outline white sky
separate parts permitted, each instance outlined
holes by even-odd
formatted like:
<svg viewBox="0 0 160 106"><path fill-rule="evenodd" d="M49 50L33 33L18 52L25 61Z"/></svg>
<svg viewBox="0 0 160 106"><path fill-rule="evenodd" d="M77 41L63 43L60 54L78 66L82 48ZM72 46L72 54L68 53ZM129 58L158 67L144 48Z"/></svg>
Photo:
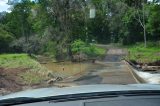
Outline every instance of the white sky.
<svg viewBox="0 0 160 106"><path fill-rule="evenodd" d="M8 0L0 0L0 12L5 11L10 11L7 9L11 6L7 5Z"/></svg>

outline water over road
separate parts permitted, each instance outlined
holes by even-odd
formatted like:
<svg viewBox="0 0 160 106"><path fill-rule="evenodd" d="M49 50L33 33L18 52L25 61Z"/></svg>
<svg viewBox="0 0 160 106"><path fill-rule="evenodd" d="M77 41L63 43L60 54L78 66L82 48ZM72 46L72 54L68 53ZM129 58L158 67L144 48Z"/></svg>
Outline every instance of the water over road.
<svg viewBox="0 0 160 106"><path fill-rule="evenodd" d="M105 59L102 61L96 61L95 65L101 65L101 67L97 68L94 69L94 68L88 71L84 71L80 73L76 74L73 76L69 77L65 79L61 82L58 82L58 84L66 85L67 84L80 85L97 84L132 84L139 83L135 77L133 75L131 71L127 65L126 65L124 61L120 60L127 54L127 51L123 49L114 48L110 48L107 53Z"/></svg>

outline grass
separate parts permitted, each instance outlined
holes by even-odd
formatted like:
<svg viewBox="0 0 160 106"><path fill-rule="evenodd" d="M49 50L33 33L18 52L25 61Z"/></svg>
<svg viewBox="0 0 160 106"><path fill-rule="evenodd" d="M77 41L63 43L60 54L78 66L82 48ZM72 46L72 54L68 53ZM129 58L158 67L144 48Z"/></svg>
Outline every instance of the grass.
<svg viewBox="0 0 160 106"><path fill-rule="evenodd" d="M18 75L22 77L20 78L23 78L24 83L29 84L34 84L42 82L44 80L48 79L47 74L50 71L48 70L44 67L39 64L38 62L31 58L26 54L1 54L0 57L0 67L2 67L6 69L9 68L27 68L28 70L28 71L24 73L21 73Z"/></svg>
<svg viewBox="0 0 160 106"><path fill-rule="evenodd" d="M32 71L34 70L30 70L24 73L22 73L19 75L22 79L23 77L23 82L28 85L31 85L43 83L44 81L49 80L49 78L46 73L42 72Z"/></svg>
<svg viewBox="0 0 160 106"><path fill-rule="evenodd" d="M0 56L0 67L11 68L29 68L33 69L34 68L38 68L36 67L38 64L35 60L31 59L28 55L24 54L3 54L1 55Z"/></svg>
<svg viewBox="0 0 160 106"><path fill-rule="evenodd" d="M130 46L127 46L128 52L129 50L129 54L127 58L127 59L132 60L134 60L141 63L147 63L154 62L158 60L160 60L160 44L158 42L152 43L154 42L148 42L148 44L146 48L145 48L143 43L138 43L134 45Z"/></svg>

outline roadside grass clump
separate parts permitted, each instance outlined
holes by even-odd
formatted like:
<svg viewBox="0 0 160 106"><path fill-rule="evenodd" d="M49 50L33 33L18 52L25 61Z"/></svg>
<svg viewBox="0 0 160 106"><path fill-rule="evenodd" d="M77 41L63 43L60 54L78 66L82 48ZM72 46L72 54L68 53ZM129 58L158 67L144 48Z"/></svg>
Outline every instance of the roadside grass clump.
<svg viewBox="0 0 160 106"><path fill-rule="evenodd" d="M138 43L134 45L131 46L127 46L127 48L129 52L127 59L136 61L142 63L147 63L154 62L160 60L160 44L155 42L148 42L147 45L147 47L145 48L143 43Z"/></svg>
<svg viewBox="0 0 160 106"><path fill-rule="evenodd" d="M36 70L32 69L27 71L28 72L22 73L19 75L22 79L23 77L23 83L28 84L26 85L31 85L43 83L45 81L49 80L49 78L47 72L47 71L49 71L44 68L43 72L42 69Z"/></svg>
<svg viewBox="0 0 160 106"><path fill-rule="evenodd" d="M1 54L0 57L0 67L11 68L22 68L20 67L25 68L34 68L37 64L37 62L29 57L27 54Z"/></svg>
<svg viewBox="0 0 160 106"><path fill-rule="evenodd" d="M86 43L81 40L77 40L73 42L71 46L72 50L72 51L74 54L79 53L83 53L87 55L89 57L94 57L101 56L105 54L106 50L103 48L98 47L93 44Z"/></svg>
<svg viewBox="0 0 160 106"><path fill-rule="evenodd" d="M19 77L22 78L23 82L26 84L31 84L29 85L40 83L45 80L49 79L47 75L50 71L44 67L42 66L36 61L30 57L26 54L1 54L0 57L0 67L2 67L6 69L13 68L18 68L22 69L24 68L28 70L25 72L19 73Z"/></svg>

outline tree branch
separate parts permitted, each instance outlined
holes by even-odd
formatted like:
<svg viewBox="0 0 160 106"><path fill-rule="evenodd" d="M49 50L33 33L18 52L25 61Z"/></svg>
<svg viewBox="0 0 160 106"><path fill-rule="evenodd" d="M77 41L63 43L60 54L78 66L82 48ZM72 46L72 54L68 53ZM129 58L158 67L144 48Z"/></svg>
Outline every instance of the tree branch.
<svg viewBox="0 0 160 106"><path fill-rule="evenodd" d="M142 21L139 13L137 9L138 19L135 15L134 17L140 24L143 28L144 30L144 25Z"/></svg>

